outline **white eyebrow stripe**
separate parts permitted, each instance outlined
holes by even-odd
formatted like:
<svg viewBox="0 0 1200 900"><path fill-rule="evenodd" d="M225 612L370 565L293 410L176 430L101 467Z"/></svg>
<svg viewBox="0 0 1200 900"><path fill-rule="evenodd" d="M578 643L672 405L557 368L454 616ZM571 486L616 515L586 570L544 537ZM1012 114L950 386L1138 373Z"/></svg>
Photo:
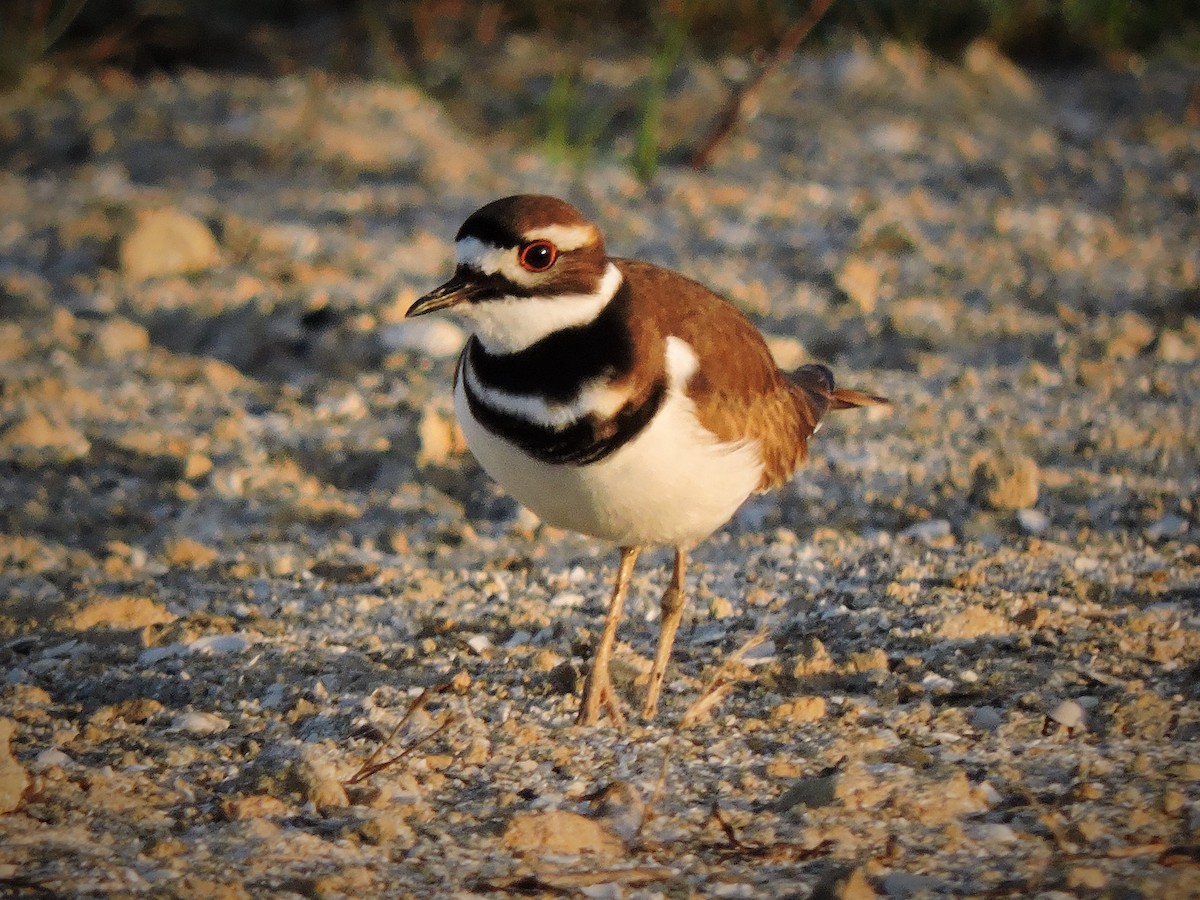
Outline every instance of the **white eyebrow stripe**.
<svg viewBox="0 0 1200 900"><path fill-rule="evenodd" d="M522 236L527 242L542 239L551 241L560 252L567 252L585 247L594 244L599 236L595 227L589 224L581 225L564 225L552 224L534 228L524 232Z"/></svg>

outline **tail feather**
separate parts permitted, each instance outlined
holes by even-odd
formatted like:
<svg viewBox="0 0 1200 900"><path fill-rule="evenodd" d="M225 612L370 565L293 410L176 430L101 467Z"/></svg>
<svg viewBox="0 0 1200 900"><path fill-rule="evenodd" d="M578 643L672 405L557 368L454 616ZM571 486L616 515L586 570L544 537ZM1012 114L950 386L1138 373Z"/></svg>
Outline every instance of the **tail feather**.
<svg viewBox="0 0 1200 900"><path fill-rule="evenodd" d="M883 397L857 390L836 387L832 370L821 364L806 364L796 369L790 376L793 383L803 391L807 402L802 412L814 429L827 411L855 408L876 405L890 405L890 401Z"/></svg>
<svg viewBox="0 0 1200 900"><path fill-rule="evenodd" d="M881 396L867 393L859 390L841 388L835 390L831 396L831 409L838 410L879 405L890 405L890 400Z"/></svg>

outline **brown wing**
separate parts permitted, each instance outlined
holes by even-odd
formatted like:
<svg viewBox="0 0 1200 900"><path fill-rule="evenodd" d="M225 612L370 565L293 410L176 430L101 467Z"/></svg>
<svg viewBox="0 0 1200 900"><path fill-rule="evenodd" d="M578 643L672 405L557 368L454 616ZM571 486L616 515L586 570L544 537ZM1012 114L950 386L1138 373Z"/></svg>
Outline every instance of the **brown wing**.
<svg viewBox="0 0 1200 900"><path fill-rule="evenodd" d="M757 440L764 468L760 492L785 484L807 458L807 441L828 411L889 403L885 398L851 389L837 388L831 371L821 364L804 365L787 376L778 369L761 334L735 306L699 283L671 271L634 260L614 260L625 275L631 291L635 338L650 359L663 359L663 341L674 335L689 343L699 359L699 369L686 388L695 405L700 423L723 441Z"/></svg>
<svg viewBox="0 0 1200 900"><path fill-rule="evenodd" d="M699 358L699 368L686 391L695 404L700 423L723 441L753 440L758 443L764 467L760 491L786 483L807 456L807 441L829 404L827 397L799 389L779 371L760 333L736 307L697 282L649 264L627 260L616 260L631 288L634 307L634 326L647 350L662 358L661 342L675 335L690 345Z"/></svg>

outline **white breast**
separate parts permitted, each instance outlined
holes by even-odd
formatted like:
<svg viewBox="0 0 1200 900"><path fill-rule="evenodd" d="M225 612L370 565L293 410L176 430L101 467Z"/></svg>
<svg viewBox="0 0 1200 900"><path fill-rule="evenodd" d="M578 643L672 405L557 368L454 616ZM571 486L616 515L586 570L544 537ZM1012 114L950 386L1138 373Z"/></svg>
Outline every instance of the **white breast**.
<svg viewBox="0 0 1200 900"><path fill-rule="evenodd" d="M483 428L471 415L464 391L464 373L460 373L455 394L455 407L469 447L485 470L520 502L550 524L624 545L687 545L704 538L725 523L759 483L763 470L756 442L722 442L699 424L694 405L682 389L696 368L696 355L686 343L674 336L667 341L668 392L657 414L639 435L599 462L583 466L561 466L540 462Z"/></svg>

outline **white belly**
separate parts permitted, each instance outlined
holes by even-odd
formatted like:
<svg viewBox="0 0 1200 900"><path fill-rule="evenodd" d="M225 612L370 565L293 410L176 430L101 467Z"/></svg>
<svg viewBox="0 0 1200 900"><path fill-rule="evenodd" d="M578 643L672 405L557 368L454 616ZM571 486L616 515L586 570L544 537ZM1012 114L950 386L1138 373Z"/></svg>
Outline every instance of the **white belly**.
<svg viewBox="0 0 1200 900"><path fill-rule="evenodd" d="M581 466L554 466L534 459L485 429L471 415L460 376L455 394L455 408L468 445L485 470L520 502L548 523L622 545L688 545L708 536L728 520L759 483L763 470L755 442L721 443L697 422L692 401L678 387L670 387L657 415L640 434L598 463Z"/></svg>

